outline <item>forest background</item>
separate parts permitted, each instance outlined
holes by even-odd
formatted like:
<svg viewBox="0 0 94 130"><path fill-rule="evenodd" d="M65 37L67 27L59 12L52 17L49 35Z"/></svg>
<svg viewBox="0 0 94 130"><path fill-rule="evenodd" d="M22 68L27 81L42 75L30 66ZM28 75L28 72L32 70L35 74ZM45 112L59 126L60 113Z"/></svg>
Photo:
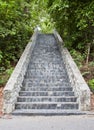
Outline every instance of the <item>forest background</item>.
<svg viewBox="0 0 94 130"><path fill-rule="evenodd" d="M51 32L55 27L63 39L65 46L67 47L79 68L82 74L89 86L93 93L94 91L94 0L62 0L0 0L0 87L4 87L15 66L17 63L25 47L33 33L36 26L39 25L42 30L42 31L46 33Z"/></svg>

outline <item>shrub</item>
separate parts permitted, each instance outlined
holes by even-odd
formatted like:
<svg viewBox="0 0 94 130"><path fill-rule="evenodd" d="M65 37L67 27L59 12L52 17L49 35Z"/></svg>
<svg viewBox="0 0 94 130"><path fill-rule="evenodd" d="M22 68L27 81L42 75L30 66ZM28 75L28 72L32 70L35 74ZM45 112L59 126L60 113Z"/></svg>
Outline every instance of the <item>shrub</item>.
<svg viewBox="0 0 94 130"><path fill-rule="evenodd" d="M88 83L90 88L93 93L94 93L94 79L91 79L91 81L90 79Z"/></svg>

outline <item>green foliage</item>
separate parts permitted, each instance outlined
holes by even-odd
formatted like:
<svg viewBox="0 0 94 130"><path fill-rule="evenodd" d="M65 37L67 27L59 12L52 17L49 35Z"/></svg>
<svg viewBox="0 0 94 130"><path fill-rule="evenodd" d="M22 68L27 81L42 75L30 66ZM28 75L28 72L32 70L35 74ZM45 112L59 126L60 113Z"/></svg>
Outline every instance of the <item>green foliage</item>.
<svg viewBox="0 0 94 130"><path fill-rule="evenodd" d="M87 53L88 43L91 43L91 48L90 55L91 57L92 52L94 56L94 34L93 36L94 30L94 2L93 0L89 1L88 0L84 2L81 0L74 0L76 1L70 0L56 0L52 1L48 0L48 3L49 11L54 22L55 22L55 26L56 28L59 32L63 38L65 42L65 45L70 49L75 49L78 50L76 51L85 52L87 56Z"/></svg>
<svg viewBox="0 0 94 130"><path fill-rule="evenodd" d="M25 47L32 34L32 33L37 25L39 25L42 29L45 32L50 31L52 27L52 25L49 19L50 19L50 17L47 12L46 3L47 5L47 0L43 0L39 1L35 0L0 0L0 37L0 67L5 66L3 67L7 68L11 66L11 63L15 63L17 62Z"/></svg>
<svg viewBox="0 0 94 130"><path fill-rule="evenodd" d="M36 26L38 25L42 28L43 32L49 32L52 30L53 26L50 20L51 19L49 14L47 12L47 1L49 0L0 0L0 84L4 84L8 78L12 71L12 70L11 66L15 66L15 65L20 57L28 41L33 33Z"/></svg>
<svg viewBox="0 0 94 130"><path fill-rule="evenodd" d="M6 70L6 74L8 74L10 76L12 73L14 69L12 66L11 68L10 68Z"/></svg>
<svg viewBox="0 0 94 130"><path fill-rule="evenodd" d="M37 24L41 29L41 31L45 33L45 32L48 33L46 32L51 32L54 27L54 23L53 25L50 15L48 13L47 4L48 0L34 0L33 3L33 10L32 14L34 23L38 23ZM33 26L35 26L34 24Z"/></svg>
<svg viewBox="0 0 94 130"><path fill-rule="evenodd" d="M89 64L89 66L92 66L90 67L94 66L94 61L91 61Z"/></svg>
<svg viewBox="0 0 94 130"><path fill-rule="evenodd" d="M94 93L94 79L89 80L89 83L88 83L92 92Z"/></svg>
<svg viewBox="0 0 94 130"><path fill-rule="evenodd" d="M83 66L82 65L84 61L84 56L79 52L73 49L70 51L71 54L74 59L74 60L78 66L79 68Z"/></svg>
<svg viewBox="0 0 94 130"><path fill-rule="evenodd" d="M14 69L14 67L11 67L5 70L5 68L3 66L0 71L0 86L4 86L6 83L8 79L12 73Z"/></svg>
<svg viewBox="0 0 94 130"><path fill-rule="evenodd" d="M16 63L23 50L26 44L28 39L32 32L31 29L30 25L31 21L29 18L31 17L30 14L30 12L26 12L26 10L24 9L28 8L29 10L29 3L25 2L25 0L17 1L19 0L9 0L11 1L4 0L0 0L0 18L1 16L0 23L0 51L2 54L0 53L0 63L1 61L0 67L4 66L6 69L9 66L12 61Z"/></svg>
<svg viewBox="0 0 94 130"><path fill-rule="evenodd" d="M10 68L16 64L31 36L34 30L37 25L40 26L43 32L51 32L54 27L59 31L60 35L63 37L65 44L70 51L75 60L75 61L80 68L83 62L86 58L88 54L88 45L90 45L90 57L91 65L93 64L94 58L94 6L94 1L92 0L89 1L87 0L84 3L84 0L32 0L0 0L0 75L4 75L2 79L0 76L0 80L1 84L5 82L4 80L8 78L4 78L4 76L8 75L10 74L12 70L8 68Z"/></svg>

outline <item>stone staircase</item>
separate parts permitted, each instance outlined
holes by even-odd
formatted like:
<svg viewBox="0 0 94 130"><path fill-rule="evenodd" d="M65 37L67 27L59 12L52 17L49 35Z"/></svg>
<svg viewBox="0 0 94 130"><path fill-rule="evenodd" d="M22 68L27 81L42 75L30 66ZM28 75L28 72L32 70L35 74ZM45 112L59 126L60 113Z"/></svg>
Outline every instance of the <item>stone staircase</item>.
<svg viewBox="0 0 94 130"><path fill-rule="evenodd" d="M61 114L79 114L79 106L77 100L77 98L74 93L72 86L70 86L69 78L68 78L64 63L55 38L53 34L38 34L37 41L36 39L36 44L32 53L31 58L26 74L24 78L23 85L19 94L16 105L15 106L15 112L14 110L13 114L23 114L30 115L35 114L39 115L44 114L42 115Z"/></svg>

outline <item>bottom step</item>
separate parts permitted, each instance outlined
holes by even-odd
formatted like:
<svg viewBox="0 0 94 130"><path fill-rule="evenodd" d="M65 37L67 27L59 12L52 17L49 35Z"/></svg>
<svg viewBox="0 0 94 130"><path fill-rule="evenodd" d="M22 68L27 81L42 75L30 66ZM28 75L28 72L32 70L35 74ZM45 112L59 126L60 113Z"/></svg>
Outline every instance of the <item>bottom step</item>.
<svg viewBox="0 0 94 130"><path fill-rule="evenodd" d="M16 115L21 115L26 116L39 115L47 115L45 116L54 115L83 115L87 113L77 110L30 110L22 109L20 110L16 110L11 114Z"/></svg>

